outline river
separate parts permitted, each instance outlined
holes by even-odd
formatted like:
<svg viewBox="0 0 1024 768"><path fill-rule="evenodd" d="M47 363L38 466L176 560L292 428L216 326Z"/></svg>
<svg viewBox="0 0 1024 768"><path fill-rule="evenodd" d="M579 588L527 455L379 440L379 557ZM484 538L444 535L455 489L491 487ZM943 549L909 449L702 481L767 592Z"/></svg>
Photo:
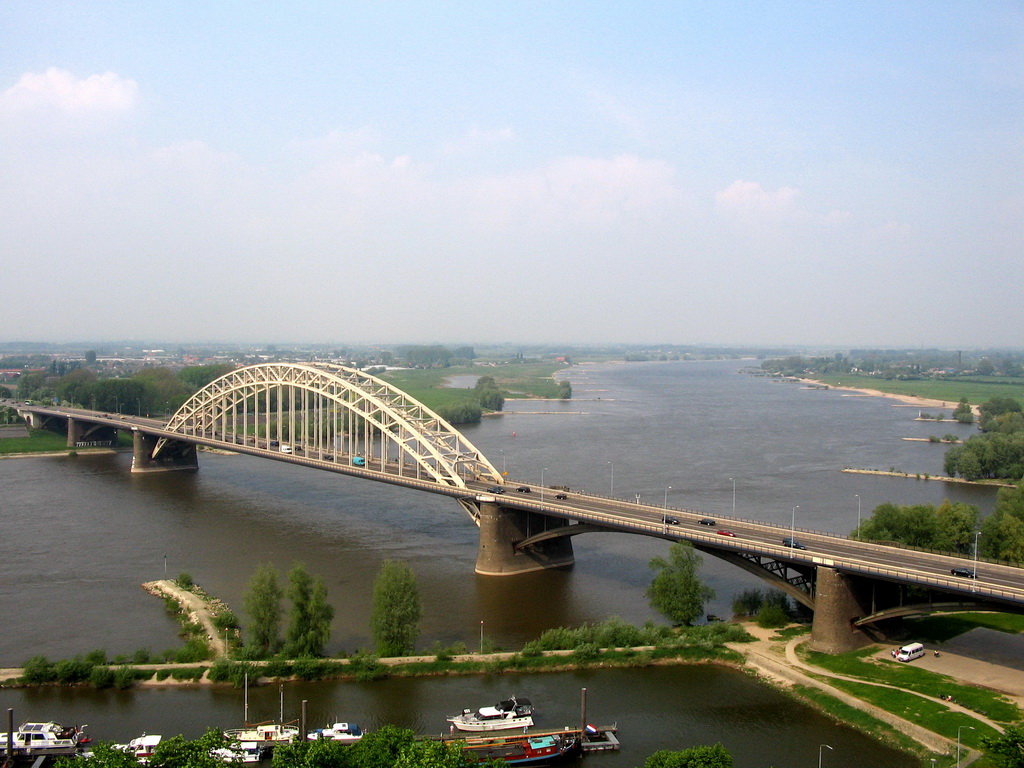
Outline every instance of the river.
<svg viewBox="0 0 1024 768"><path fill-rule="evenodd" d="M176 624L139 584L185 571L242 615L242 599L255 566L268 561L284 572L297 560L326 582L335 613L330 652L368 647L371 585L383 559L404 559L415 571L425 610L419 647L460 641L476 649L481 629L496 647L515 648L547 627L599 621L614 614L634 623L657 619L642 594L652 575L646 563L668 547L663 541L628 535L576 536L574 569L502 579L475 577L476 529L457 505L439 497L251 457L203 454L199 472L132 476L129 454L0 460L0 594L6 617L0 639L0 666L14 666L39 653L55 660L101 648L112 655L146 648L156 652L177 646ZM740 361L581 365L568 370L575 397L565 402L506 401L506 412L463 431L511 479L560 485L723 516L735 514L789 525L795 506L797 527L847 532L877 504L963 500L991 510L993 491L929 481L841 473L847 466L941 473L943 446L900 438L973 433L968 425L916 421L917 411L882 398L856 397L740 374ZM547 726L576 722L580 685L590 688L592 720L619 721L625 746L621 755L597 758L624 766L638 764L653 750L721 740L737 755L737 766L798 764L786 756L842 741L826 765L910 766L901 756L730 670L698 667L510 677L292 685L284 687L291 717L300 698L309 698L313 722L339 717L374 725L388 721L430 732L444 725L442 715L518 693L539 702ZM126 739L144 730L196 734L207 724L229 727L241 719L240 692L218 688L127 692L0 691L0 705L16 707L19 718L89 722L98 737ZM701 573L717 593L707 611L727 615L734 594L761 584L756 578L707 556ZM252 695L278 697L264 687Z"/></svg>

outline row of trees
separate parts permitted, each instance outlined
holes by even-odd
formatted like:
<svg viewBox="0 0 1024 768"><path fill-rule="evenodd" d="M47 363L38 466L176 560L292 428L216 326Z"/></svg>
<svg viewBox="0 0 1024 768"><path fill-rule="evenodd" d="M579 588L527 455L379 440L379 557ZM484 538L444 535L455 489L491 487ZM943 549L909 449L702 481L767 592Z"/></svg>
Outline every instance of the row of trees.
<svg viewBox="0 0 1024 768"><path fill-rule="evenodd" d="M323 656L329 637L334 611L327 601L327 591L322 578L313 579L302 563L296 563L289 572L287 590L281 586L278 571L270 564L261 565L250 580L248 590L244 597L244 608L250 620L246 633L247 644L241 655L248 659L265 659L276 654L289 658L310 658ZM414 574L406 562L384 561L374 585L371 631L377 654L383 658L413 654L419 634L422 611L421 602ZM282 638L282 626L285 613L281 602L286 596L290 604L286 629Z"/></svg>
<svg viewBox="0 0 1024 768"><path fill-rule="evenodd" d="M499 768L506 763L501 760L488 760L482 763L471 763L457 742L417 738L411 730L388 725L369 731L357 743L350 745L327 739L305 741L275 747L272 760L272 768L462 768L472 764L478 764L488 768ZM153 768L224 768L225 762L218 752L232 746L220 731L212 729L198 739L186 740L180 735L161 741L144 763ZM661 750L647 758L643 768L731 768L733 762L730 753L719 744L712 746L698 746L679 751ZM133 754L107 743L99 743L86 756L58 757L56 768L135 768L143 763Z"/></svg>
<svg viewBox="0 0 1024 768"><path fill-rule="evenodd" d="M979 407L979 423L982 433L971 437L961 445L950 448L945 455L944 471L951 476L959 476L969 480L988 478L1003 478L1019 480L1024 476L1024 415L1020 401L1009 397L996 397L989 400Z"/></svg>
<svg viewBox="0 0 1024 768"><path fill-rule="evenodd" d="M976 541L980 556L1024 564L1024 483L998 490L993 513L981 521L977 507L959 502L944 501L937 508L933 505L899 505L884 503L874 509L870 518L863 521L858 529L851 533L855 538L874 541L889 541L912 546L944 551L966 556L973 555Z"/></svg>
<svg viewBox="0 0 1024 768"><path fill-rule="evenodd" d="M280 651L288 658L316 657L321 656L330 637L330 628L334 613L333 609L327 602L327 591L322 578L312 579L302 563L296 563L288 574L288 587L286 591L280 586L278 572L272 565L266 564L259 567L250 581L249 589L244 598L244 607L251 620L248 630L248 642L244 656L253 659L266 658ZM281 630L284 613L281 602L286 593L291 605L286 632L282 640Z"/></svg>

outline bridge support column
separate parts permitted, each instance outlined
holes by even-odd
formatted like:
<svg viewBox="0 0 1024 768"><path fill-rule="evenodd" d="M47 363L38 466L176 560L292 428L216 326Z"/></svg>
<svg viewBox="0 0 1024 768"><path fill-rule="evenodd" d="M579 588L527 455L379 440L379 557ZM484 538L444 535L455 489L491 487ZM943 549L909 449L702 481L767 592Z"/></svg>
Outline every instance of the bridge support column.
<svg viewBox="0 0 1024 768"><path fill-rule="evenodd" d="M841 574L834 569L819 565L817 569L814 612L810 645L811 650L827 653L842 653L862 647L872 642L871 638L853 625L852 620L870 613L871 599L870 588L865 589L864 583L850 576Z"/></svg>
<svg viewBox="0 0 1024 768"><path fill-rule="evenodd" d="M133 458L131 472L136 473L186 470L198 470L197 446L178 442L166 444L159 457L154 459L153 454L158 438L135 429L133 433Z"/></svg>
<svg viewBox="0 0 1024 768"><path fill-rule="evenodd" d="M68 448L74 448L78 442L82 439L83 429L83 425L70 416L67 421L67 442L66 444Z"/></svg>
<svg viewBox="0 0 1024 768"><path fill-rule="evenodd" d="M480 502L478 559L474 570L480 575L508 576L546 569L570 567L575 563L571 539L567 537L551 539L520 551L515 548L516 543L554 524L568 522L534 513L504 508L495 502Z"/></svg>

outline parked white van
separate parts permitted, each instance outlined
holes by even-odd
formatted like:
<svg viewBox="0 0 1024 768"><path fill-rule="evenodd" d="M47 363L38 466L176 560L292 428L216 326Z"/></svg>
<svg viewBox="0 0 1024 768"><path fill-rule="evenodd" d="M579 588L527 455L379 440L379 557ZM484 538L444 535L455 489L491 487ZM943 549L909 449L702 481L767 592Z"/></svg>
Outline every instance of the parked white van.
<svg viewBox="0 0 1024 768"><path fill-rule="evenodd" d="M908 662L925 655L925 651L924 646L920 643L913 643L902 647L900 649L896 656L897 661Z"/></svg>
<svg viewBox="0 0 1024 768"><path fill-rule="evenodd" d="M287 444L282 444L280 447L280 452L286 454L292 454L292 447Z"/></svg>

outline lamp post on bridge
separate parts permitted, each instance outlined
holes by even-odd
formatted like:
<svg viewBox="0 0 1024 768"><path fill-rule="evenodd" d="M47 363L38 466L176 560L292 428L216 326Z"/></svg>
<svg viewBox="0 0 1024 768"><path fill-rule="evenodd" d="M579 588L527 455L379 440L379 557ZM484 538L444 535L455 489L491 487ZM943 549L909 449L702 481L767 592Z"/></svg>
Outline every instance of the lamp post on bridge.
<svg viewBox="0 0 1024 768"><path fill-rule="evenodd" d="M732 483L732 515L735 519L736 511L736 483L735 478L729 478Z"/></svg>
<svg viewBox="0 0 1024 768"><path fill-rule="evenodd" d="M858 540L859 539L861 523L861 499L858 493L854 495L857 499L858 509L858 520L856 532Z"/></svg>
<svg viewBox="0 0 1024 768"><path fill-rule="evenodd" d="M506 453L504 449L499 449L502 456L502 475L504 478L507 474L506 465Z"/></svg>
<svg viewBox="0 0 1024 768"><path fill-rule="evenodd" d="M794 548L795 538L795 519L796 511L799 507L799 504L793 507L791 527L791 531L790 544L792 550Z"/></svg>
<svg viewBox="0 0 1024 768"><path fill-rule="evenodd" d="M832 747L826 744L819 745L819 748L818 768L822 768L822 761L823 749L827 747L830 751L834 751Z"/></svg>
<svg viewBox="0 0 1024 768"><path fill-rule="evenodd" d="M606 463L611 466L610 467L611 474L610 478L610 496L614 496L614 462L610 461Z"/></svg>
<svg viewBox="0 0 1024 768"><path fill-rule="evenodd" d="M667 533L668 526L667 519L667 499L668 493L672 487L668 486L665 491L664 501L663 508L663 532Z"/></svg>
<svg viewBox="0 0 1024 768"><path fill-rule="evenodd" d="M978 559L979 539L982 531L978 530L975 535L974 561L972 591L976 593Z"/></svg>
<svg viewBox="0 0 1024 768"><path fill-rule="evenodd" d="M541 477L541 501L543 504L544 498L545 487L544 480L544 475L548 468L542 468Z"/></svg>

